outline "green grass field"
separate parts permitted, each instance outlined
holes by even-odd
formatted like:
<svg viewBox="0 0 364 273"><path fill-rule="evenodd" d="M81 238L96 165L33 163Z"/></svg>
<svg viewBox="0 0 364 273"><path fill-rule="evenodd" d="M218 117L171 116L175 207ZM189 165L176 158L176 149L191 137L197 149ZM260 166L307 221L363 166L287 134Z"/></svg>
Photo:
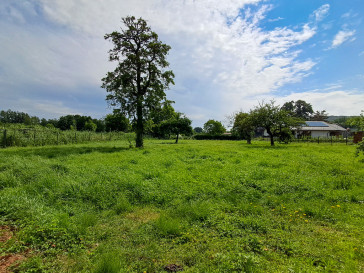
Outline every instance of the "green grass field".
<svg viewBox="0 0 364 273"><path fill-rule="evenodd" d="M147 140L144 149L129 148L127 141L77 145L0 149L0 237L0 258L18 255L24 258L8 266L8 270L23 272L167 272L181 270L185 272L364 272L364 163L362 157L355 157L355 146L342 144L296 143L272 147L266 142L254 142L250 146L241 141L202 141L184 140L176 146L172 141Z"/></svg>

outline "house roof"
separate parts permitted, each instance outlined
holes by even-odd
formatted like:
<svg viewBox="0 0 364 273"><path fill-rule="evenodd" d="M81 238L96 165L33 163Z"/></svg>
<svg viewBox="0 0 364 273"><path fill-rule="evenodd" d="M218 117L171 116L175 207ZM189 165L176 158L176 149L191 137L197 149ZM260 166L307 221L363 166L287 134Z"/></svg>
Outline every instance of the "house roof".
<svg viewBox="0 0 364 273"><path fill-rule="evenodd" d="M331 124L324 121L307 121L297 130L302 131L342 131L342 132L346 131L346 129L336 124Z"/></svg>

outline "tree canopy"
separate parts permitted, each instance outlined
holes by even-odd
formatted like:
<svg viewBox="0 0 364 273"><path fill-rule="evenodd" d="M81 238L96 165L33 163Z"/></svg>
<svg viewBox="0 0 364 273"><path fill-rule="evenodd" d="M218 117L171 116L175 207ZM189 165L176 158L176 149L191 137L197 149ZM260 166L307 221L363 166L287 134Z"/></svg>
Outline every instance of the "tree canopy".
<svg viewBox="0 0 364 273"><path fill-rule="evenodd" d="M314 112L314 113L311 118L311 120L316 121L326 121L328 119L328 115L326 111L327 110L321 110L323 111L318 111Z"/></svg>
<svg viewBox="0 0 364 273"><path fill-rule="evenodd" d="M204 125L204 129L203 127L204 132L210 135L218 135L222 134L227 131L226 130L224 126L223 126L221 122L215 120L209 119Z"/></svg>
<svg viewBox="0 0 364 273"><path fill-rule="evenodd" d="M161 131L162 131L166 134L175 134L176 136L176 145L178 142L180 133L181 134L188 135L192 135L193 131L191 125L191 120L189 119L182 113L177 112L173 117L167 120L162 122L160 128L161 126Z"/></svg>
<svg viewBox="0 0 364 273"><path fill-rule="evenodd" d="M143 147L144 122L150 111L166 99L165 90L173 83L174 73L170 70L166 70L169 65L166 59L167 54L171 47L163 43L158 39L158 35L148 26L146 21L141 18L137 19L131 15L122 19L124 26L120 33L116 31L105 35L105 40L111 40L114 46L109 52L109 60L119 63L113 72L108 72L106 76L102 79L103 83L102 86L108 93L106 99L112 107L118 107L122 113L126 115L131 119L136 121L136 147Z"/></svg>
<svg viewBox="0 0 364 273"><path fill-rule="evenodd" d="M287 111L282 109L279 105L275 105L273 100L269 103L262 103L250 111L251 120L253 125L257 127L263 127L266 131L270 138L271 146L274 146L274 137L282 137L284 136L289 137L290 127L299 125L303 120L292 117Z"/></svg>
<svg viewBox="0 0 364 273"><path fill-rule="evenodd" d="M311 116L314 112L311 104L306 102L307 101L300 100L296 100L298 101L292 101L284 103L282 107L282 110L284 110L290 114L294 117L299 118L305 120L309 120Z"/></svg>
<svg viewBox="0 0 364 273"><path fill-rule="evenodd" d="M254 131L256 127L253 122L252 117L249 113L240 112L236 114L234 118L234 122L232 130L233 134L239 135L238 136L242 139L246 139L248 144L251 144L252 137L254 136Z"/></svg>

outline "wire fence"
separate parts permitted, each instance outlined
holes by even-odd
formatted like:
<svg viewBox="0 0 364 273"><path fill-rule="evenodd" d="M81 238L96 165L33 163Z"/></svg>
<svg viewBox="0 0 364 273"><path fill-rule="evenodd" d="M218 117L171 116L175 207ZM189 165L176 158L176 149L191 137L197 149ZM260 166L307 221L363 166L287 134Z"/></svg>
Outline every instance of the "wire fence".
<svg viewBox="0 0 364 273"><path fill-rule="evenodd" d="M293 138L288 142L305 143L315 143L320 144L327 143L331 144L340 143L348 145L354 143L353 141L353 137L346 137L348 138L342 137L331 136L329 137L307 137ZM268 137L263 137L264 141L270 141L270 138ZM279 138L275 136L274 141L276 142L280 142Z"/></svg>
<svg viewBox="0 0 364 273"><path fill-rule="evenodd" d="M102 132L80 131L75 131L71 130L65 131L50 129L41 130L32 128L12 128L8 129L0 129L0 148L13 147L40 146L51 145L58 145L73 144L89 142L121 140L126 140L130 142L134 137L134 133L114 132Z"/></svg>

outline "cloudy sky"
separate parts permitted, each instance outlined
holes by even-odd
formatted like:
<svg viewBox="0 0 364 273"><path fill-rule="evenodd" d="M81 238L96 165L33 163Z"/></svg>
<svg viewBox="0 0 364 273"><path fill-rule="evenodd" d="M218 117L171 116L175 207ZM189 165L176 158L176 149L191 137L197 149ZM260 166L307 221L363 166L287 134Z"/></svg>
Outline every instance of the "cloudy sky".
<svg viewBox="0 0 364 273"><path fill-rule="evenodd" d="M102 77L114 68L114 64L109 62L107 52L112 46L103 35L122 28L121 17L132 15L145 19L163 42L172 46L168 59L175 74L175 84L167 92L168 99L176 101L174 108L192 118L194 126L200 126L209 119L224 121L227 115L239 110L247 111L261 101L274 99L279 104L292 100L302 99L312 104L315 110L325 110L332 115L358 115L364 108L364 0L335 1L328 0L127 0L0 0L0 109L21 111L41 117L54 118L68 114L80 114L100 118L112 111L105 101L106 91L100 87Z"/></svg>

